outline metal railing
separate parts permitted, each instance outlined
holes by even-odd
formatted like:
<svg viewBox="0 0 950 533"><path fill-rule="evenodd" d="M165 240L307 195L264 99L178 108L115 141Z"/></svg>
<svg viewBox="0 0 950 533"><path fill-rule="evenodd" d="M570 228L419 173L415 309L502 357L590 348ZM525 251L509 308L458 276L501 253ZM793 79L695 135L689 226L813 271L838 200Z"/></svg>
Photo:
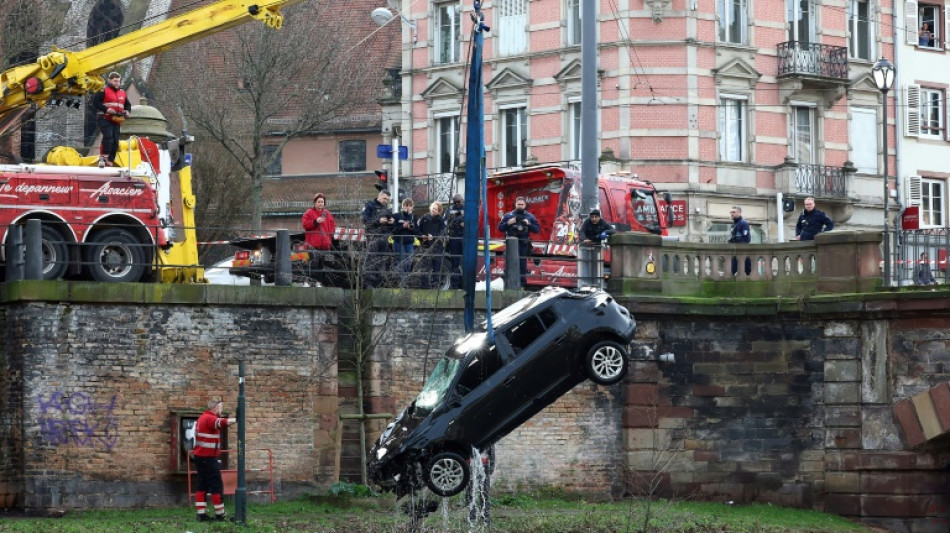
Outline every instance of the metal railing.
<svg viewBox="0 0 950 533"><path fill-rule="evenodd" d="M821 198L835 198L842 199L847 197L848 181L851 175L844 167L836 167L812 164L799 164L796 170L796 187L799 194Z"/></svg>
<svg viewBox="0 0 950 533"><path fill-rule="evenodd" d="M842 81L848 81L848 56L846 47L833 46L806 42L789 41L778 44L778 76L788 76L801 75L832 79Z"/></svg>
<svg viewBox="0 0 950 533"><path fill-rule="evenodd" d="M947 284L950 261L950 228L941 227L915 230L898 230L890 232L892 256L890 259L892 266L891 270L893 278L889 286L927 286Z"/></svg>

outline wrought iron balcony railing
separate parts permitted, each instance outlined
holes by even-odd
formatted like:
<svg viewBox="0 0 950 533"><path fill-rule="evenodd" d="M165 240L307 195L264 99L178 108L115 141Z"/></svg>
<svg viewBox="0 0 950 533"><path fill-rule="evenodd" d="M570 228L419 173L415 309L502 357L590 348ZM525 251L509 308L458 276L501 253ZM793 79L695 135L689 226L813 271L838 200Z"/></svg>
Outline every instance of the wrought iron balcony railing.
<svg viewBox="0 0 950 533"><path fill-rule="evenodd" d="M821 198L847 198L848 182L852 175L845 167L837 167L809 164L799 164L796 170L796 187L799 194Z"/></svg>
<svg viewBox="0 0 950 533"><path fill-rule="evenodd" d="M800 42L791 41L778 44L778 76L808 76L848 82L848 55L846 47L832 46L814 43Z"/></svg>

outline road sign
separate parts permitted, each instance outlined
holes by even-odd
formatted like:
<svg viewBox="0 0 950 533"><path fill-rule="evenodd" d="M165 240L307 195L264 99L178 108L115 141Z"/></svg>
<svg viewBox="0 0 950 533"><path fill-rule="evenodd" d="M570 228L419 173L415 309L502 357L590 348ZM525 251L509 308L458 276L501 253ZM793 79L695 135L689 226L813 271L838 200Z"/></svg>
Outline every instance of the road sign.
<svg viewBox="0 0 950 533"><path fill-rule="evenodd" d="M393 155L392 146L388 144L378 144L376 154L379 159L392 159ZM408 160L408 146L398 146L398 158L401 160Z"/></svg>

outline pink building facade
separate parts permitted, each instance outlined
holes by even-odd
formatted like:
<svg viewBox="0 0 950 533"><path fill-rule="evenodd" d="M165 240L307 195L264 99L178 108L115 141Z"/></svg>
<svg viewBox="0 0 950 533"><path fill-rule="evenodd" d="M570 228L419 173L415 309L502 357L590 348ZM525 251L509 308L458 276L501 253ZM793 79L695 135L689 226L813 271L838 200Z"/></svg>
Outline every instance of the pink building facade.
<svg viewBox="0 0 950 533"><path fill-rule="evenodd" d="M687 241L718 241L727 238L730 206L739 204L753 227L755 241L794 240L794 226L804 198L812 195L842 229L881 229L883 222L882 96L869 75L877 57L893 57L894 28L891 0L610 0L597 3L598 80L597 95L598 143L602 169L626 171L653 182L687 204L686 223L670 232ZM485 121L488 168L507 168L533 162L580 162L581 0L495 0L482 5L489 27L484 46ZM451 171L464 162L464 134L463 97L470 43L472 2L403 2L402 98L384 107L384 137L398 136L411 152L399 173L451 184ZM888 106L889 145L895 146L893 105ZM795 211L785 212L777 201L780 195L796 201Z"/></svg>

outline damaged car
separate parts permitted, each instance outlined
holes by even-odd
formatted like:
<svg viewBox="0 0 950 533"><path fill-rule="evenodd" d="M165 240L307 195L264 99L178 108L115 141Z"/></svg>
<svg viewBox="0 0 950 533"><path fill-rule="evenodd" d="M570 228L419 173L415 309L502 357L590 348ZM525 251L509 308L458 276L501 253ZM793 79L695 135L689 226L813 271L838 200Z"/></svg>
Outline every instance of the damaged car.
<svg viewBox="0 0 950 533"><path fill-rule="evenodd" d="M555 287L548 287L521 300L493 315L494 337L491 343L484 322L480 329L457 340L436 365L420 393L384 431L371 451L367 467L372 482L401 496L426 486L437 495L449 498L465 489L471 475L469 460L473 449L484 451L586 379L607 386L618 383L625 377L628 367L628 350L636 325L629 311L603 290L589 288L573 291Z"/></svg>

